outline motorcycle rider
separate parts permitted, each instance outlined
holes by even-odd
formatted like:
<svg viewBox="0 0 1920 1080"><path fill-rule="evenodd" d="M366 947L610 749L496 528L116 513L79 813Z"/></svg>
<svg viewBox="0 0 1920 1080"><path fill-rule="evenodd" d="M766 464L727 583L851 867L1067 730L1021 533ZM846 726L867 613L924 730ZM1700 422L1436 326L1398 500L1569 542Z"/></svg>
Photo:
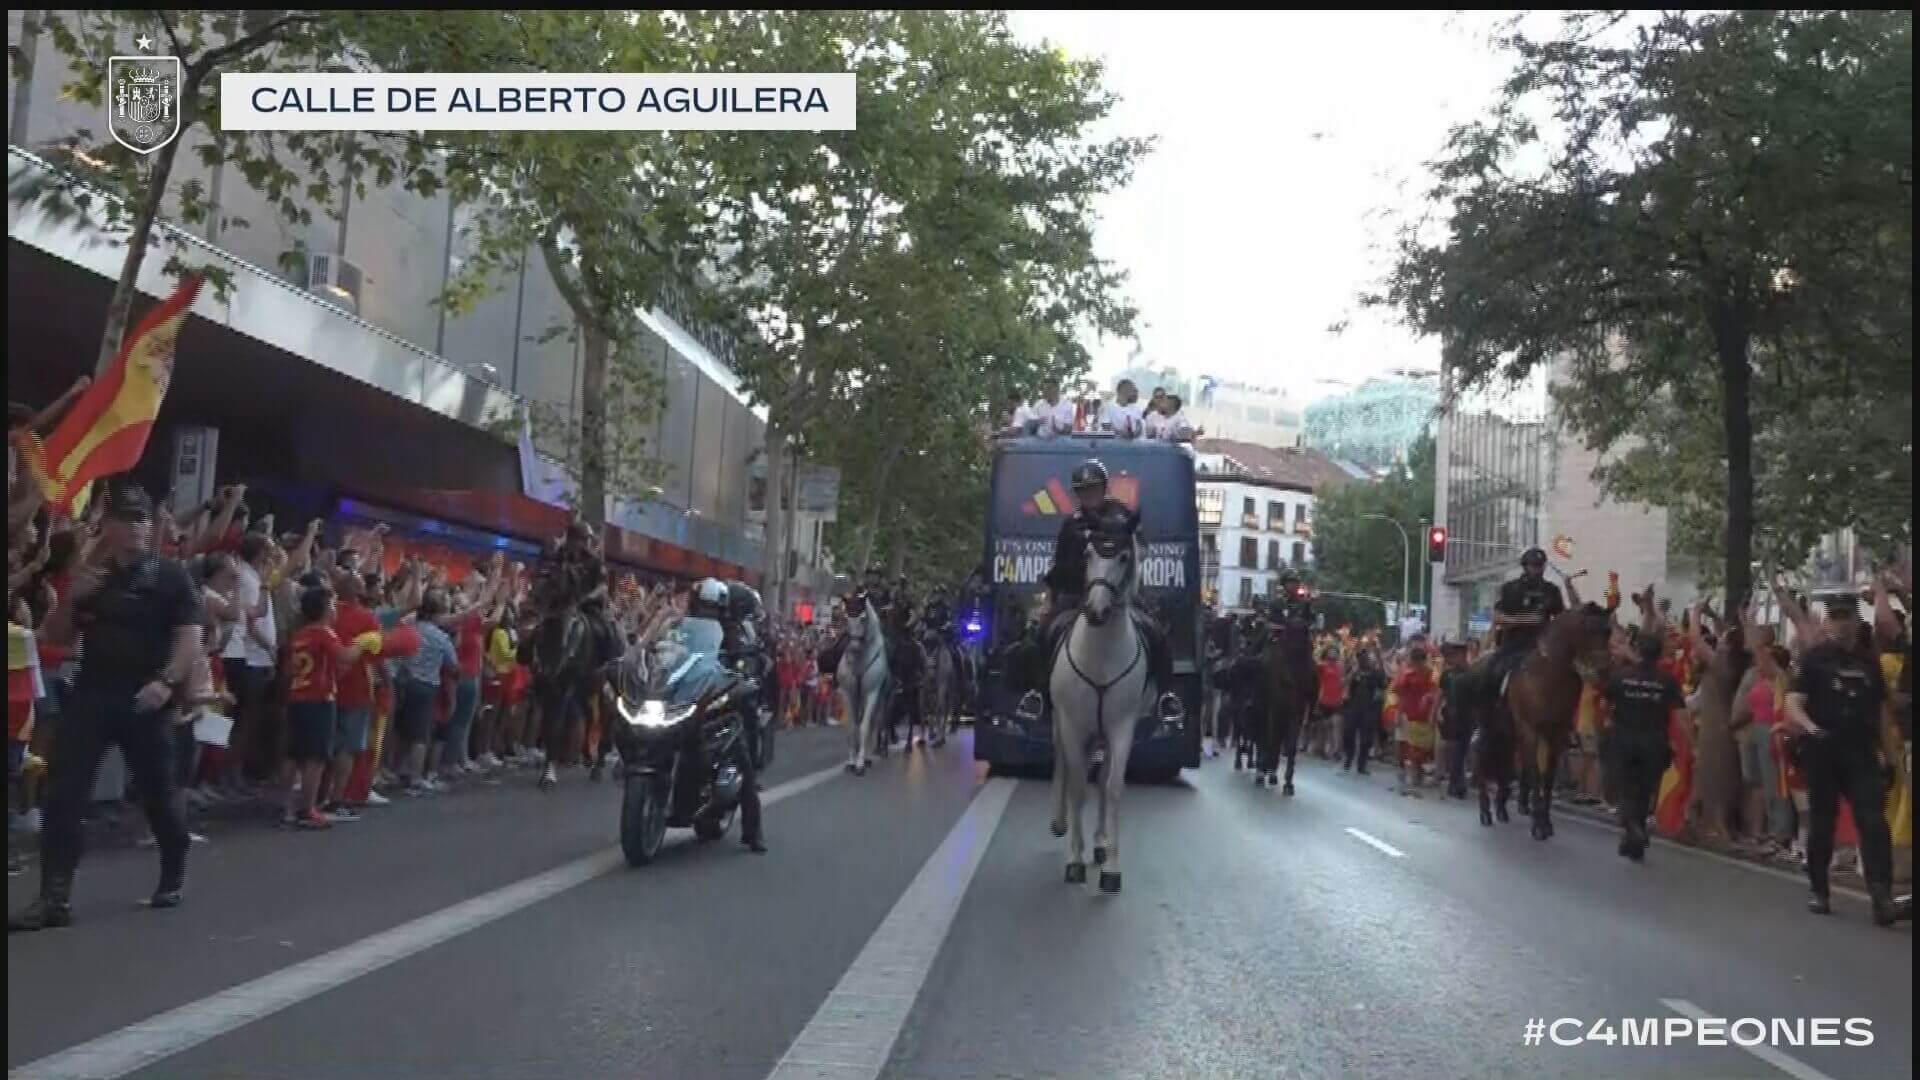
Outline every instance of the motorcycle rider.
<svg viewBox="0 0 1920 1080"><path fill-rule="evenodd" d="M660 670L675 673L669 685L677 701L695 701L710 688L725 686L735 677L721 661L720 650L726 631L719 621L725 616L729 590L721 579L710 577L693 587L693 598L687 602L687 613L673 633L663 637L655 660ZM760 779L755 772L755 724L749 719L735 764L741 775L739 790L739 842L758 855L766 854L766 831L760 820Z"/></svg>

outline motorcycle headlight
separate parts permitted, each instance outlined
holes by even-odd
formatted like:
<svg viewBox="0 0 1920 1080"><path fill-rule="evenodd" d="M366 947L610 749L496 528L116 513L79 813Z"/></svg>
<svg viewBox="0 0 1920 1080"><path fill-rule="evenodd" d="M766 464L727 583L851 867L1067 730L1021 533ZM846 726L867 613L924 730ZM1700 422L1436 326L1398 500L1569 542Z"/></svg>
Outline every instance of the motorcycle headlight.
<svg viewBox="0 0 1920 1080"><path fill-rule="evenodd" d="M621 716L629 726L653 730L661 730L673 727L692 716L697 706L691 704L669 709L662 700L650 699L639 703L636 707L624 699L618 703Z"/></svg>

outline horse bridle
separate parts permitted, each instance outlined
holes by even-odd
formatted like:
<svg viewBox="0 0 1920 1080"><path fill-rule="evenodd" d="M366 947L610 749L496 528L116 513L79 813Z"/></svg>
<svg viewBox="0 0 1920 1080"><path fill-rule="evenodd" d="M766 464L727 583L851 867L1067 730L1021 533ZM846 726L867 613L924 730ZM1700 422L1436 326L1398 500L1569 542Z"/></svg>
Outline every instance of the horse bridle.
<svg viewBox="0 0 1920 1080"><path fill-rule="evenodd" d="M1104 721L1104 705L1107 692L1130 674L1145 656L1145 642L1143 636L1136 632L1136 646L1134 656L1118 674L1104 683L1096 681L1080 670L1072 655L1071 646L1072 633L1070 627L1068 633L1063 636L1059 648L1065 656L1070 669L1080 681L1094 691L1096 698L1096 731L1102 742L1106 740ZM1124 615L1129 607L1122 603L1127 594L1136 570L1136 560L1128 559L1127 571L1118 585L1103 577L1090 582L1086 585L1086 593L1090 596L1094 588L1103 586L1112 592ZM1083 600L1080 616L1093 624Z"/></svg>
<svg viewBox="0 0 1920 1080"><path fill-rule="evenodd" d="M1126 571L1118 585L1103 576L1087 583L1084 592L1089 600L1095 588L1105 588L1112 594L1115 603L1119 604L1131 590L1132 583L1137 572L1137 558L1128 558L1126 562ZM1082 616L1088 616L1086 600L1084 598L1080 608ZM1096 542L1090 542L1089 546L1097 552L1100 545ZM1102 558L1119 558L1120 550L1117 546L1114 555ZM1131 549L1135 546L1130 543L1126 546Z"/></svg>

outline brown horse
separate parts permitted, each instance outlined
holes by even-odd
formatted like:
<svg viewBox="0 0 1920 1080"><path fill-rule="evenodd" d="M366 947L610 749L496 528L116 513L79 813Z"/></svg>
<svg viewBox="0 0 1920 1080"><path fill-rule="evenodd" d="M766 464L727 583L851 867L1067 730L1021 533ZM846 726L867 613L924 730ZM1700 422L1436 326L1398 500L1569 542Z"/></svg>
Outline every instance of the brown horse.
<svg viewBox="0 0 1920 1080"><path fill-rule="evenodd" d="M1268 786L1283 786L1283 795L1293 796L1295 765L1298 743L1317 682L1310 651L1302 654L1297 644L1290 647L1284 634L1272 634L1265 648L1264 681L1264 700L1257 703L1256 726L1259 755L1256 764L1256 782L1262 774ZM1279 758L1285 757L1284 784L1278 774Z"/></svg>
<svg viewBox="0 0 1920 1080"><path fill-rule="evenodd" d="M1535 649L1508 678L1504 701L1495 707L1509 712L1521 761L1532 768L1522 770L1522 808L1531 811L1533 838L1544 841L1553 835L1550 811L1553 784L1576 719L1583 681L1600 679L1607 668L1613 625L1610 611L1591 603L1567 610L1552 621L1542 633Z"/></svg>

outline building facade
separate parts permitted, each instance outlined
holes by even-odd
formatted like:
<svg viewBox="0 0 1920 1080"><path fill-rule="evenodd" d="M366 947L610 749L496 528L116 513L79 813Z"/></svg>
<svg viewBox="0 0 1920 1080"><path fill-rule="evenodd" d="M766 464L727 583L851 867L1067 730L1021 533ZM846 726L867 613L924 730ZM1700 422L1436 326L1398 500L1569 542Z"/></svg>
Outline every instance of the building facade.
<svg viewBox="0 0 1920 1080"><path fill-rule="evenodd" d="M1551 386L1563 369L1556 366L1501 394L1467 393L1445 388L1437 433L1435 513L1448 535L1447 562L1434 568L1431 629L1443 637L1485 635L1500 584L1518 574L1518 558L1531 546L1547 551L1553 580L1569 575L1584 599L1603 600L1608 572L1618 573L1624 593L1652 584L1665 596L1691 596L1696 578L1692 568L1669 554L1667 517L1663 509L1611 500L1591 478L1601 456L1588 448L1553 405Z"/></svg>
<svg viewBox="0 0 1920 1080"><path fill-rule="evenodd" d="M1306 450L1277 450L1231 440L1209 439L1196 443L1196 492L1200 533L1203 599L1230 613L1250 610L1276 592L1282 573L1291 568L1304 572L1312 566L1312 523L1315 492L1348 480L1345 473L1322 455Z"/></svg>
<svg viewBox="0 0 1920 1080"><path fill-rule="evenodd" d="M1353 463L1371 471L1407 461L1413 445L1433 428L1440 394L1433 380L1398 377L1389 379L1370 379L1352 390L1314 402L1305 408L1304 444L1338 460Z"/></svg>
<svg viewBox="0 0 1920 1080"><path fill-rule="evenodd" d="M1273 449L1292 448L1299 446L1303 428L1303 412L1285 389L1228 380L1202 373L1194 382L1192 396L1183 399L1184 410L1196 427L1212 438L1235 441Z"/></svg>
<svg viewBox="0 0 1920 1080"><path fill-rule="evenodd" d="M580 417L580 344L573 317L536 250L490 281L487 294L465 311L448 312L435 299L472 254L469 225L485 207L455 206L443 192L424 197L394 185L316 205L298 184L288 194L311 218L295 223L229 168L207 168L191 149L211 136L200 127L184 132L162 209L162 229L198 261L224 267L235 283L227 297L204 296L194 309L219 330L191 330L161 424L217 430L221 474L271 468L295 481L321 484L372 473L393 486L517 490L513 445L496 437L527 404L543 403L575 425ZM620 346L654 369L663 387L663 407L652 417L613 416L610 423L638 426L659 465L659 487L613 505L609 523L736 570L761 567L759 529L748 513L748 462L764 443L764 410L752 407L728 363L726 340L679 313L671 295L636 315L638 333ZM45 372L47 383L59 385L90 365L102 311L123 251L17 202L9 206L9 298L35 296L43 281L71 307L8 330L15 356L78 356L73 373ZM55 168L85 178L87 160L62 149L79 131L102 132L106 117L61 95L68 62L46 37L22 41L20 10L9 13L9 39L33 60L26 107L15 113L20 84L9 80L10 180ZM180 192L190 184L207 195L216 211L190 231L179 225ZM169 292L164 243L148 259L137 288L149 298ZM14 365L9 365L9 393L44 397L41 387L20 385ZM809 529L799 539L806 567L820 560ZM339 439L341 432L377 434L379 438ZM559 446L538 448L558 460Z"/></svg>

